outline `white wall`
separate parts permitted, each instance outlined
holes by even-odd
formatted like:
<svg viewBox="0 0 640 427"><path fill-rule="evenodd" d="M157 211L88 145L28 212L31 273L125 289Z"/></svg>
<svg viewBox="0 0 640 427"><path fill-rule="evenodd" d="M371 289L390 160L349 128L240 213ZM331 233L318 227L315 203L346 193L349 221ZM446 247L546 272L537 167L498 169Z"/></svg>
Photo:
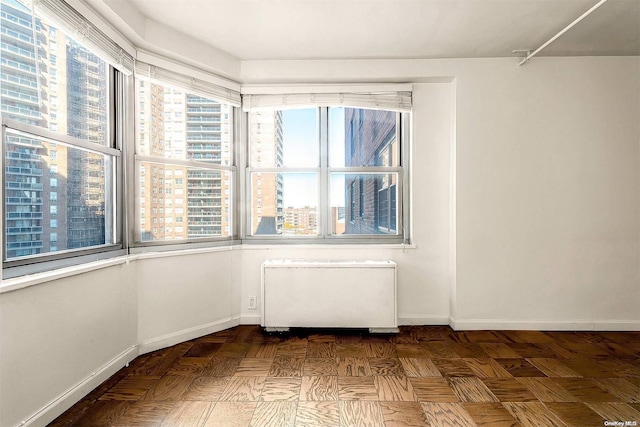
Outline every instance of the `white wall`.
<svg viewBox="0 0 640 427"><path fill-rule="evenodd" d="M134 347L137 343L137 300L136 287L129 266L119 265L65 278L10 292L0 294L0 426L15 426L33 416L32 425L44 425L118 369L138 354ZM96 383L91 376L97 372L102 379ZM49 407L56 398L62 400Z"/></svg>
<svg viewBox="0 0 640 427"><path fill-rule="evenodd" d="M138 296L138 327L137 334L141 354L151 351L237 325L239 321L239 306L234 300L234 285L237 281L239 253L235 250L223 249L215 252L166 256L166 254L159 257L135 261Z"/></svg>
<svg viewBox="0 0 640 427"><path fill-rule="evenodd" d="M499 62L488 62L458 80L457 149L457 325L463 328L496 327L607 329L640 326L639 236L640 60L636 58L539 58L521 68L505 66Z"/></svg>

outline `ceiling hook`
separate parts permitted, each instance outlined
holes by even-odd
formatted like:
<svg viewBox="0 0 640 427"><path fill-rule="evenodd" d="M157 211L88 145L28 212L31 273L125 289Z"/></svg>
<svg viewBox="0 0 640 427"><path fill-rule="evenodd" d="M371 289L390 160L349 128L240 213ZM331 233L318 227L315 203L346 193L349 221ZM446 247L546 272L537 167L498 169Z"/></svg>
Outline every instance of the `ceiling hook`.
<svg viewBox="0 0 640 427"><path fill-rule="evenodd" d="M526 49L515 49L517 50L513 50L512 53L525 53L524 58L522 63L524 63L528 61L531 53L531 51Z"/></svg>

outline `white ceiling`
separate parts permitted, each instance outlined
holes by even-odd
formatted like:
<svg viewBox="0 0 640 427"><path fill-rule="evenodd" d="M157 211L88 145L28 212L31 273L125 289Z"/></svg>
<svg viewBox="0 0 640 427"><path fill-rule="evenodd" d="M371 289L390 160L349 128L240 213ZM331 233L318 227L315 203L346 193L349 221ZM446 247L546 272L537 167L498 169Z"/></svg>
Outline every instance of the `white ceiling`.
<svg viewBox="0 0 640 427"><path fill-rule="evenodd" d="M240 60L323 59L509 57L514 49L528 49L533 51L593 6L598 0L101 0L116 6L113 10L133 10L146 21L153 21L229 54ZM540 55L640 55L640 0L610 0L540 53ZM132 18L121 14L120 18L126 23Z"/></svg>

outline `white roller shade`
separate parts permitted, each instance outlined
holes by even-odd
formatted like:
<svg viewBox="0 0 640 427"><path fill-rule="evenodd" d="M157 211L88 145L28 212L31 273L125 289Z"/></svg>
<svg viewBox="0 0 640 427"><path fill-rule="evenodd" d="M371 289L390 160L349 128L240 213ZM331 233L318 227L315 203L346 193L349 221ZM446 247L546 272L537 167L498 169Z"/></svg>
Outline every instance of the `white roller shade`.
<svg viewBox="0 0 640 427"><path fill-rule="evenodd" d="M243 111L253 111L263 109L282 109L325 106L338 106L396 111L403 112L410 112L412 105L412 94L409 85L402 85L400 91L388 91L386 87L377 88L373 87L363 91L345 87L345 91L333 92L311 91L307 93L300 93L296 92L290 93L285 92L280 94L268 93L263 94L247 93L243 94ZM336 87L330 87L326 89L335 91Z"/></svg>
<svg viewBox="0 0 640 427"><path fill-rule="evenodd" d="M137 61L136 64L136 75L159 83L164 84L185 90L185 91L228 104L236 107L240 106L241 100L239 92L222 86L193 77L171 71L160 67Z"/></svg>
<svg viewBox="0 0 640 427"><path fill-rule="evenodd" d="M51 20L51 24L61 26L68 35L89 48L96 54L119 70L127 74L132 74L134 67L134 58L106 35L98 28L65 2L61 0L33 0L33 5L36 13L41 15Z"/></svg>

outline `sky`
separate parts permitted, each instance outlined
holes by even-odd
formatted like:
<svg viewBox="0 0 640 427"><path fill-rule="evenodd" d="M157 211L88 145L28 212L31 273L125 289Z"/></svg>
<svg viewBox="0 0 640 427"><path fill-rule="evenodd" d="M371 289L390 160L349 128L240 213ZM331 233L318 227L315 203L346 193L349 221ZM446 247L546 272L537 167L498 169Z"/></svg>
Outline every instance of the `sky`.
<svg viewBox="0 0 640 427"><path fill-rule="evenodd" d="M283 114L284 148L283 161L285 167L319 167L319 142L318 108L309 109L300 109L284 110ZM298 173L294 174L285 174L283 178L283 202L285 207L293 207L318 206L319 188L318 175L314 173ZM331 166L344 166L344 108L329 108L329 137L330 141L329 154ZM330 203L332 207L345 205L345 198L344 175L333 175L331 179L331 188Z"/></svg>

